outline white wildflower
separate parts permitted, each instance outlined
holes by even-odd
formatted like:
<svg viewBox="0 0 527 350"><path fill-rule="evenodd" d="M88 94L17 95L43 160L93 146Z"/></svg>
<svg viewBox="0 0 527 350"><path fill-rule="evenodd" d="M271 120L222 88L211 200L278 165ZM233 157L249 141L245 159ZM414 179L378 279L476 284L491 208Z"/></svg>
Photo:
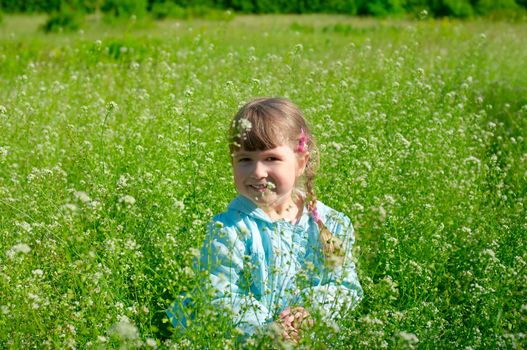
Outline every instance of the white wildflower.
<svg viewBox="0 0 527 350"><path fill-rule="evenodd" d="M119 322L112 327L111 333L116 335L124 340L131 340L138 339L139 335L137 327L124 315Z"/></svg>
<svg viewBox="0 0 527 350"><path fill-rule="evenodd" d="M300 54L302 53L304 49L303 45L299 43L294 46L294 51L296 54Z"/></svg>
<svg viewBox="0 0 527 350"><path fill-rule="evenodd" d="M396 133L396 135L405 147L409 147L411 143L411 142L404 137L401 133Z"/></svg>
<svg viewBox="0 0 527 350"><path fill-rule="evenodd" d="M359 203L355 203L352 205L352 209L359 212L363 212L364 210L364 206Z"/></svg>
<svg viewBox="0 0 527 350"><path fill-rule="evenodd" d="M271 182L267 182L266 186L268 188L266 189L272 190L276 188L276 185L275 184Z"/></svg>
<svg viewBox="0 0 527 350"><path fill-rule="evenodd" d="M200 258L200 250L196 248L192 247L191 249L190 247L190 251L189 249L191 255L198 259Z"/></svg>
<svg viewBox="0 0 527 350"><path fill-rule="evenodd" d="M136 200L133 196L129 195L123 195L119 200L119 202L123 203L130 206L135 204Z"/></svg>
<svg viewBox="0 0 527 350"><path fill-rule="evenodd" d="M478 169L479 168L481 161L477 158L473 156L470 156L464 159L464 164L466 164L470 162L472 162L478 165Z"/></svg>
<svg viewBox="0 0 527 350"><path fill-rule="evenodd" d="M252 129L252 125L250 121L248 119L244 118L243 118L238 121L238 130L240 134L240 136L245 137L245 134L251 130Z"/></svg>
<svg viewBox="0 0 527 350"><path fill-rule="evenodd" d="M6 255L10 258L12 258L18 253L26 254L30 252L31 250L31 248L26 244L24 243L20 243L13 246L7 251Z"/></svg>
<svg viewBox="0 0 527 350"><path fill-rule="evenodd" d="M7 146L0 146L0 160L5 161L7 157L9 149L9 147Z"/></svg>
<svg viewBox="0 0 527 350"><path fill-rule="evenodd" d="M75 204L68 203L61 206L61 208L65 211L77 212L78 208Z"/></svg>
<svg viewBox="0 0 527 350"><path fill-rule="evenodd" d="M83 191L76 191L75 193L74 191L74 196L83 203L87 203L87 202L91 201L91 200L87 193Z"/></svg>
<svg viewBox="0 0 527 350"><path fill-rule="evenodd" d="M120 187L126 187L128 184L128 179L125 175L121 175L119 178L118 183L117 181L117 186Z"/></svg>
<svg viewBox="0 0 527 350"><path fill-rule="evenodd" d="M409 345L414 345L418 343L419 341L418 337L415 334L402 331L398 333L398 336Z"/></svg>
<svg viewBox="0 0 527 350"><path fill-rule="evenodd" d="M32 270L32 274L36 276L43 276L43 271L40 269L34 269L36 270Z"/></svg>
<svg viewBox="0 0 527 350"><path fill-rule="evenodd" d="M119 107L117 103L113 101L109 101L106 107L107 108L107 112L109 113L113 111L117 112L119 109Z"/></svg>
<svg viewBox="0 0 527 350"><path fill-rule="evenodd" d="M482 251L482 255L489 257L490 260L497 260L496 257L495 252L491 249L485 249Z"/></svg>
<svg viewBox="0 0 527 350"><path fill-rule="evenodd" d="M194 92L195 91L191 88L187 88L184 92L185 97L189 97L189 98L193 96Z"/></svg>
<svg viewBox="0 0 527 350"><path fill-rule="evenodd" d="M1 305L3 306L0 306L0 311L3 313L1 314L8 315L10 312L9 307L5 305Z"/></svg>
<svg viewBox="0 0 527 350"><path fill-rule="evenodd" d="M146 345L150 347L155 349L156 347L157 349L157 344L155 340L151 338L147 338L146 341Z"/></svg>
<svg viewBox="0 0 527 350"><path fill-rule="evenodd" d="M21 222L17 222L16 225L25 231L29 233L32 231L32 225L24 221Z"/></svg>
<svg viewBox="0 0 527 350"><path fill-rule="evenodd" d="M174 205L177 209L182 210L185 208L184 202L176 199L174 201Z"/></svg>

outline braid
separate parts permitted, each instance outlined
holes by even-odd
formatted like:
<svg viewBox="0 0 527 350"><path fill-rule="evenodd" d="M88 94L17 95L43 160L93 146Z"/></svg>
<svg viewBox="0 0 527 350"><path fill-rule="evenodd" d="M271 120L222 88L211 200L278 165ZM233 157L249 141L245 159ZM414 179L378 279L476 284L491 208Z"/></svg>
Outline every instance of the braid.
<svg viewBox="0 0 527 350"><path fill-rule="evenodd" d="M306 191L307 207L309 213L317 224L319 231L319 237L321 242L323 255L327 264L331 266L342 265L344 254L341 241L329 231L320 218L316 207L317 199L314 189L314 183L316 171L319 161L318 151L311 136L309 139L309 147L312 153L313 158L308 163L305 170L304 179L305 177L304 186Z"/></svg>

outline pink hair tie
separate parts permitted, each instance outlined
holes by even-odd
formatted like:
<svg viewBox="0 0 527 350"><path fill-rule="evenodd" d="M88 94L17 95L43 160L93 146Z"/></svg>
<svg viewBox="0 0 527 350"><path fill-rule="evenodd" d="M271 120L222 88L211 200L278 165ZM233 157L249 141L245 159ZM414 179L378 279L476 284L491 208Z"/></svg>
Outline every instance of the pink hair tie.
<svg viewBox="0 0 527 350"><path fill-rule="evenodd" d="M307 140L307 136L304 131L302 127L301 130L301 132L299 140L299 143L296 150L297 152L301 152L302 153L306 151Z"/></svg>
<svg viewBox="0 0 527 350"><path fill-rule="evenodd" d="M316 207L314 208L313 208L311 213L314 221L317 223L321 222L321 218L319 213Z"/></svg>

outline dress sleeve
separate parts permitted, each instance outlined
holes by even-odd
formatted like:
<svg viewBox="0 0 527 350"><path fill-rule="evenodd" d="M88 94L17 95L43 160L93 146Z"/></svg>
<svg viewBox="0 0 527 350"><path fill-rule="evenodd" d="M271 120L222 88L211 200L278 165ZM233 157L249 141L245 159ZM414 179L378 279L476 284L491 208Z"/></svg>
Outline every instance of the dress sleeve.
<svg viewBox="0 0 527 350"><path fill-rule="evenodd" d="M214 290L212 304L221 306L228 310L232 313L234 327L238 327L246 334L252 334L258 326L265 324L269 315L269 310L259 301L255 298L250 289L251 281L249 259L245 258L246 242L239 238L247 234L231 227L225 229L220 222L213 222L209 224L208 234L201 250L200 269L208 271L209 281Z"/></svg>
<svg viewBox="0 0 527 350"><path fill-rule="evenodd" d="M344 253L344 258L342 264L334 267L325 266L322 258L315 270L319 275L315 280L313 285L302 290L302 294L306 305L310 305L319 311L324 318L337 319L355 307L362 298L363 294L362 288L358 280L356 269L352 256L352 249L354 241L354 232L353 227L349 218L339 212L335 217L326 221L327 227L334 235L340 239Z"/></svg>

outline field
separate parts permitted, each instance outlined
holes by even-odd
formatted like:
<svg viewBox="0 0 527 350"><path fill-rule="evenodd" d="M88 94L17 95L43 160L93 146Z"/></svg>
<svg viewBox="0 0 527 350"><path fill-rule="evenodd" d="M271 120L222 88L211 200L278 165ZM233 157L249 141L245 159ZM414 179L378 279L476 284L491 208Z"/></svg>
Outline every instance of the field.
<svg viewBox="0 0 527 350"><path fill-rule="evenodd" d="M521 349L527 347L527 135L527 24L483 21L422 20L413 22L328 16L239 16L228 22L201 21L125 22L111 26L91 19L81 32L44 35L37 29L44 17L4 16L0 33L0 348L43 348L237 348L213 313L204 316L213 321L184 334L171 333L164 311L180 292L192 290L195 280L190 261L205 236L205 224L234 197L226 135L230 119L240 105L254 96L287 96L302 108L318 139L322 162L316 186L319 199L351 217L357 232L355 257L366 298L339 327L316 327L312 337L306 337L299 348ZM269 343L264 338L246 345L258 349Z"/></svg>

